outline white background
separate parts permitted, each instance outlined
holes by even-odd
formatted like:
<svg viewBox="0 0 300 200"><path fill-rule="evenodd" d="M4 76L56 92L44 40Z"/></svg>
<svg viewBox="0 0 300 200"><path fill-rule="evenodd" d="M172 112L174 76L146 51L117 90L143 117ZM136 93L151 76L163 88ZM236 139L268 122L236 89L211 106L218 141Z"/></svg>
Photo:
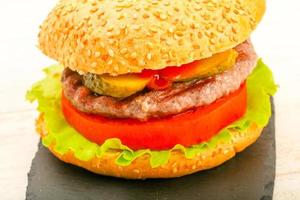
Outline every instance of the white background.
<svg viewBox="0 0 300 200"><path fill-rule="evenodd" d="M0 199L24 199L27 183L27 175L33 157L37 149L38 136L34 134L34 120L37 114L34 110L35 106L25 102L24 97L25 92L31 84L42 77L41 69L55 62L42 55L35 46L39 26L49 11L55 5L55 0L0 0ZM273 0L268 2L267 14L253 35L252 39L259 54L273 70L280 89L275 98L276 110L276 143L277 153L276 176L274 199L292 200L300 199L300 133L299 129L300 119L300 45L300 3L296 0Z"/></svg>

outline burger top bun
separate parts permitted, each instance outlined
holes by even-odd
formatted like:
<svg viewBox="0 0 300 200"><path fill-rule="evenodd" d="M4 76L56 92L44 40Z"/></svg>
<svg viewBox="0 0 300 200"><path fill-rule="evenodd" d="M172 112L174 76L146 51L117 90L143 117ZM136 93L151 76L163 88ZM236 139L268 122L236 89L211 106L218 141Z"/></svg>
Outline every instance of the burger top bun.
<svg viewBox="0 0 300 200"><path fill-rule="evenodd" d="M211 56L216 53L229 49L246 40L262 18L265 10L265 0L60 0L41 26L39 37L39 47L43 52L63 65L81 73L91 72L97 74L102 74L106 73L114 75L136 72L140 72L144 69L161 69L167 66L178 66Z"/></svg>

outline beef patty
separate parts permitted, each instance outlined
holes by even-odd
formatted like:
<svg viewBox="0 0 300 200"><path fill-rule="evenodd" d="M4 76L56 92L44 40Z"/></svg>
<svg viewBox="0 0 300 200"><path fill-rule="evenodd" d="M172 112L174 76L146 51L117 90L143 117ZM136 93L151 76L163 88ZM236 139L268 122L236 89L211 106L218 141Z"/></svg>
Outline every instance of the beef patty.
<svg viewBox="0 0 300 200"><path fill-rule="evenodd" d="M123 100L120 100L113 97L97 95L83 85L82 76L77 73L67 68L64 70L62 80L64 96L79 110L86 113L98 114L104 116L114 118L130 118L144 121L150 118L156 118L181 113L194 108L211 104L218 99L238 89L255 67L257 60L257 56L250 41L246 41L235 48L239 54L235 66L231 69L221 74L202 80L198 80L182 83L176 83L170 88L160 91L150 91L138 93L130 97Z"/></svg>

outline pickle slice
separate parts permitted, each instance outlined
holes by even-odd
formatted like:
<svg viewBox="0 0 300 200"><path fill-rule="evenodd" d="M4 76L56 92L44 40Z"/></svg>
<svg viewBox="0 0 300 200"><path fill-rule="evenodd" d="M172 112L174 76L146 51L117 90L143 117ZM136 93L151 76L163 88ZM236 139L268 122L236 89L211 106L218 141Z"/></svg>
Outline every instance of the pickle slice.
<svg viewBox="0 0 300 200"><path fill-rule="evenodd" d="M150 80L146 78L142 78L134 74L129 74L116 76L116 77L108 75L103 75L87 74L83 76L84 84L87 87L97 94L115 97L118 98L125 98L130 96L144 89Z"/></svg>
<svg viewBox="0 0 300 200"><path fill-rule="evenodd" d="M233 67L236 62L236 60L238 56L238 52L233 49L231 49L224 52L213 55L212 57L197 61L191 64L195 66L191 68L190 69L185 71L175 78L175 81L178 82L188 81L197 78L197 79L201 79L220 74L229 69Z"/></svg>

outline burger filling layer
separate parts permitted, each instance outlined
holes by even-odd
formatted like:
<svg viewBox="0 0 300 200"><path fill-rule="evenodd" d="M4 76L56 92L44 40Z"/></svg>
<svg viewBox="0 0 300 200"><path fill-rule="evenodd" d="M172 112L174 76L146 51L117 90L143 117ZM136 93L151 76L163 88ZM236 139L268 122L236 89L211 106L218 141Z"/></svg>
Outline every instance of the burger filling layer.
<svg viewBox="0 0 300 200"><path fill-rule="evenodd" d="M161 70L146 70L139 74L135 74L123 75L118 77L102 76L87 74L83 76L67 68L63 73L62 83L65 97L80 111L112 118L131 118L143 121L153 118L160 118L184 112L194 108L211 104L218 99L231 93L237 90L246 79L253 69L257 61L257 57L251 43L247 41L232 49L216 55L210 58L179 67L171 67ZM103 94L105 91L120 98ZM123 94L130 94L130 97Z"/></svg>
<svg viewBox="0 0 300 200"><path fill-rule="evenodd" d="M230 144L232 140L231 132L234 130L239 131L246 132L252 123L261 128L266 126L271 115L271 106L269 97L275 93L277 88L274 82L270 69L260 61L252 73L247 79L247 111L244 116L220 131L214 136L210 140L188 147L178 144L172 148L162 151L157 151L150 149L143 149L136 151L125 145L117 138L112 138L107 140L102 144L97 144L89 140L68 124L62 112L61 100L62 88L60 81L62 70L62 66L53 66L45 69L46 77L42 80L33 85L32 89L27 94L27 99L31 101L38 101L38 110L43 116L43 130L42 140L44 145L52 149L58 154L63 155L71 151L77 159L84 161L90 160L96 157L100 157L109 152L119 152L119 156L116 158L115 163L120 166L127 166L137 158L146 154L149 155L150 163L152 167L158 167L167 163L172 151L182 151L186 158L192 158L198 155L207 155L220 144ZM186 134L183 133L178 136L181 137Z"/></svg>

